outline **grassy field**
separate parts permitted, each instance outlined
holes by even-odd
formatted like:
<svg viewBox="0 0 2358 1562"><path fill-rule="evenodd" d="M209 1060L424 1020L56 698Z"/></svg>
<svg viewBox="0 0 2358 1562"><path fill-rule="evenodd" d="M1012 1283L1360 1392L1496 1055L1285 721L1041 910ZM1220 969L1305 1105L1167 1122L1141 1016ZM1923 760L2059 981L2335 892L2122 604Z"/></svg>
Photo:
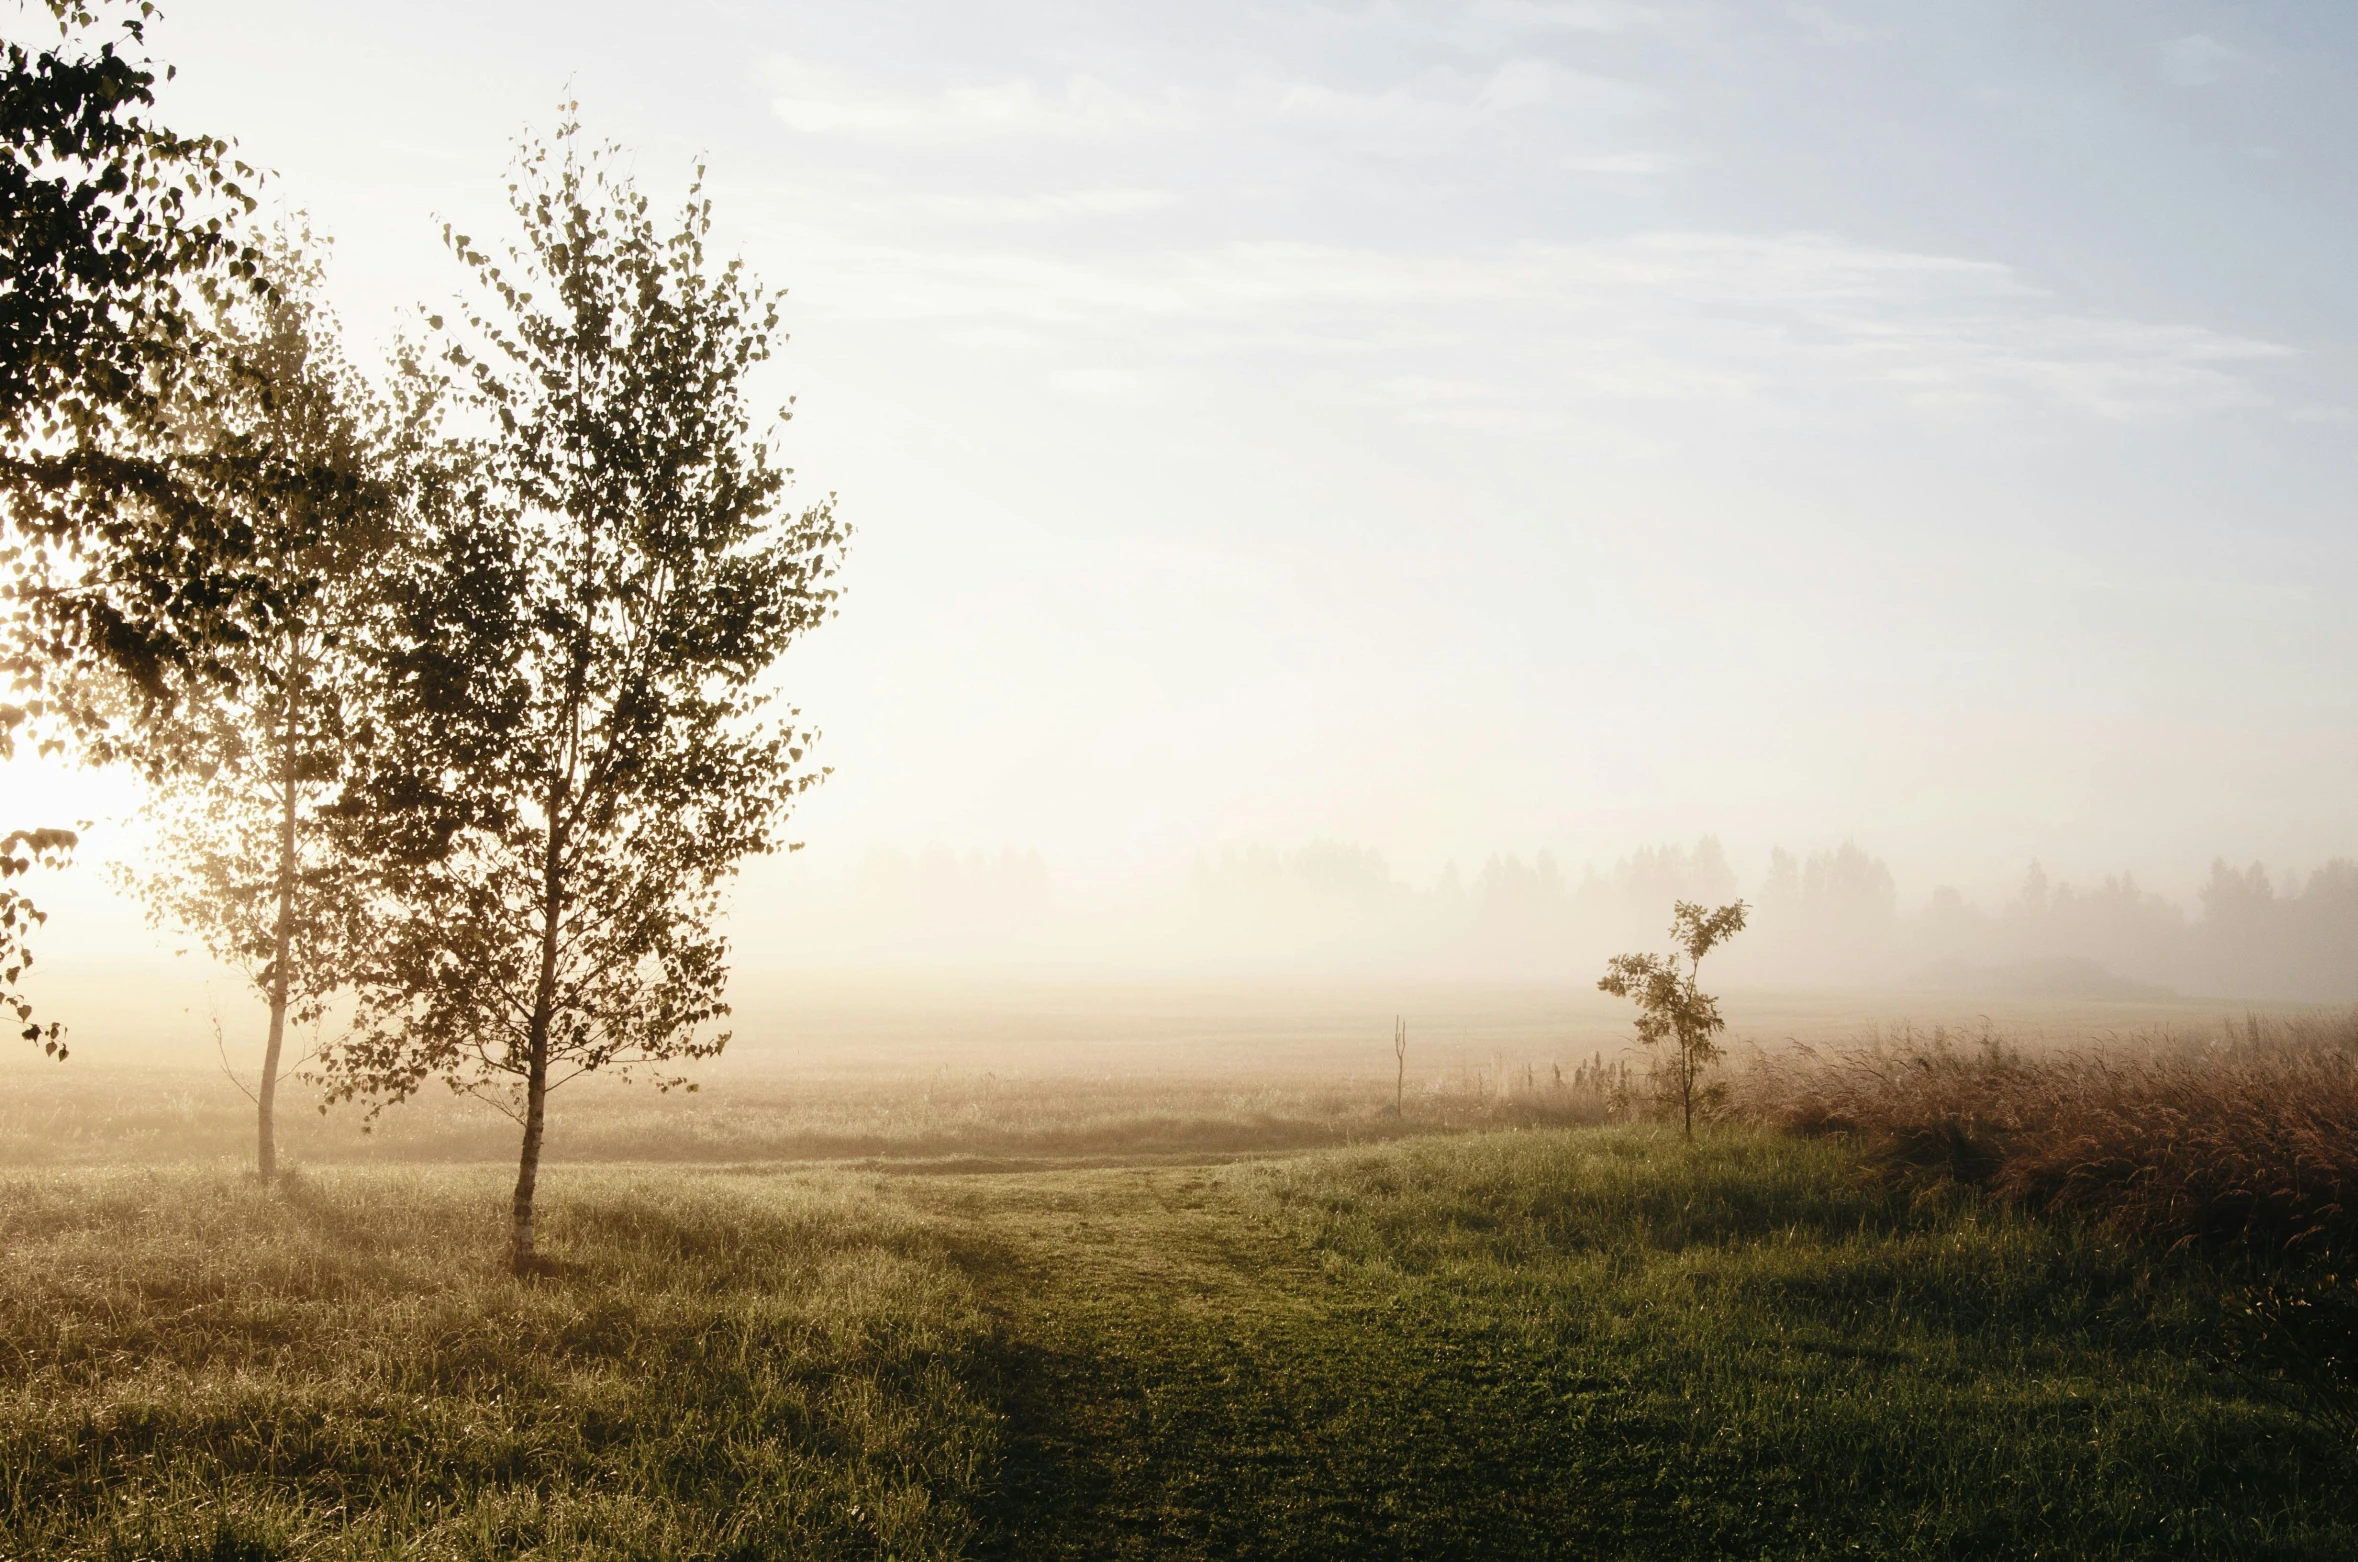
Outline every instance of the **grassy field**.
<svg viewBox="0 0 2358 1562"><path fill-rule="evenodd" d="M478 1172L371 1171L300 1178L278 1191L214 1170L18 1178L0 1193L8 1260L0 1297L9 1393L0 1421L9 1556L242 1559L290 1556L960 1556L995 1456L997 1414L980 1389L988 1323L971 1288L922 1221L854 1179L750 1182L601 1171L572 1176L549 1221L569 1259L561 1276L524 1285L497 1275L499 1180Z"/></svg>
<svg viewBox="0 0 2358 1562"><path fill-rule="evenodd" d="M1421 1083L1397 1113L1393 1082L1262 1076L1216 1080L1182 1076L1014 1076L969 1072L789 1080L758 1075L722 1080L691 1095L586 1078L555 1096L547 1156L558 1163L804 1161L952 1170L1263 1153L1477 1128L1589 1125L1605 1120L1605 1103L1592 1077L1576 1062L1568 1071L1468 1067ZM0 1091L0 1164L59 1166L253 1159L253 1107L217 1070L99 1068L20 1075L21 1088ZM350 1105L320 1116L312 1093L292 1083L282 1088L280 1145L287 1155L307 1164L500 1162L516 1155L518 1126L488 1105L433 1091L364 1127Z"/></svg>
<svg viewBox="0 0 2358 1562"><path fill-rule="evenodd" d="M800 1160L969 1169L1252 1154L1347 1145L1423 1132L1597 1124L1605 1114L1593 1070L1628 1058L1629 1006L1586 985L1413 987L1378 1005L1359 993L1308 986L1233 989L788 982L754 972L727 1053L694 1069L698 1092L665 1096L591 1077L554 1096L547 1151L552 1162ZM218 1064L206 1024L175 1042L137 1041L77 1009L76 1056L64 1068L0 1048L0 1165L162 1164L251 1157L252 1106ZM2206 1034L2246 1011L2223 1005L1966 1001L1953 994L1757 994L1729 1000L1735 1046L1842 1045L1898 1027L1940 1025L1971 1035L1987 1024L2026 1049L2167 1029ZM303 1087L282 1086L280 1142L287 1157L307 1164L496 1162L515 1156L517 1127L488 1107L429 1089L364 1132L356 1108L317 1116ZM1404 1114L1393 1115L1397 1079L1390 1041L1396 1008L1410 1019ZM250 1074L254 1018L231 1016L229 1059Z"/></svg>
<svg viewBox="0 0 2358 1562"><path fill-rule="evenodd" d="M269 1192L224 1165L21 1169L0 1182L0 1555L31 1558L516 1557L2340 1557L2358 1553L2358 1476L2349 1447L2210 1362L2221 1296L2203 1268L1964 1196L1909 1195L1861 1177L1836 1146L1727 1130L1690 1149L1657 1128L1623 1127L1430 1136L1248 1160L927 1174L778 1166L566 1166L544 1179L546 1240L562 1272L522 1283L499 1271L500 1170L369 1165L318 1167Z"/></svg>

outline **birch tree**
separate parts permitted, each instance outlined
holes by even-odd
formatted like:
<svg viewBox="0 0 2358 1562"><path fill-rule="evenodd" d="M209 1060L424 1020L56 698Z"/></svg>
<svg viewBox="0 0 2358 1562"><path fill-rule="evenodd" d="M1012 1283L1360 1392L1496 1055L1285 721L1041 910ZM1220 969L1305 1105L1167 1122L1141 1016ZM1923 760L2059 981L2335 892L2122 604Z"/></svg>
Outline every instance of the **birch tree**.
<svg viewBox="0 0 2358 1562"><path fill-rule="evenodd" d="M127 674L152 693L164 668L197 666L256 602L241 568L238 536L180 491L153 422L164 389L205 346L183 289L197 275L252 278L252 253L233 226L253 205L253 175L218 138L178 135L155 121L155 85L170 73L145 52L153 5L54 0L27 10L56 24L54 39L0 42L0 762L13 757L21 741L45 752L107 736L75 692L92 668ZM62 868L78 841L74 829L0 820L0 1004L26 1037L63 1059L62 1028L36 1022L19 982L33 960L27 939L45 918L15 880L37 868Z"/></svg>
<svg viewBox="0 0 2358 1562"><path fill-rule="evenodd" d="M321 1071L336 1093L396 1101L434 1078L507 1109L521 1127L510 1258L520 1274L536 1266L535 1201L551 1091L599 1069L681 1085L676 1065L723 1048L727 944L715 927L726 882L746 857L776 849L790 801L817 781L797 712L774 705L774 667L791 642L831 614L844 532L829 501L794 510L747 383L779 341L776 303L734 262L713 262L700 173L676 228L659 225L608 149L587 148L570 118L549 142L526 143L509 192L520 237L503 247L445 233L476 285L461 310L432 322L456 417L482 430L449 467L474 474L439 489L401 596L362 806L379 836L388 905L398 908L370 989L373 1024L330 1051Z"/></svg>
<svg viewBox="0 0 2358 1562"><path fill-rule="evenodd" d="M156 918L194 933L216 957L247 975L266 1009L267 1024L255 1086L258 1175L276 1176L276 1102L289 1028L319 1021L332 995L350 983L362 939L362 869L335 812L346 778L369 624L400 551L394 444L386 411L341 354L335 321L321 303L317 244L298 231L268 249L266 293L212 289L215 345L204 372L183 378L166 408L184 484L208 508L244 533L244 564L267 593L274 610L235 642L216 649L206 676L180 680L169 705L148 713L124 747L148 775L151 843L129 878Z"/></svg>
<svg viewBox="0 0 2358 1562"><path fill-rule="evenodd" d="M1638 953L1613 956L1597 988L1609 994L1630 999L1637 1005L1636 1040L1655 1054L1653 1071L1657 1100L1680 1117L1686 1138L1692 1139L1695 1115L1718 1106L1724 1087L1705 1083L1705 1076L1722 1055L1716 1038L1726 1027L1715 996L1699 990L1699 960L1744 928L1749 908L1740 900L1715 909L1683 900L1675 903L1671 935L1676 951L1669 954Z"/></svg>

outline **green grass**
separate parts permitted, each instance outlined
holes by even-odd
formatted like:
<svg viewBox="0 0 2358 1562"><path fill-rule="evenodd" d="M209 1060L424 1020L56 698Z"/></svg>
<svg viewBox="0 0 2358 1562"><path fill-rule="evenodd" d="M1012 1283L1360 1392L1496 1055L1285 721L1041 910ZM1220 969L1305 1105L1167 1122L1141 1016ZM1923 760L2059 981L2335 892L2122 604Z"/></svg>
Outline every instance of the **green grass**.
<svg viewBox="0 0 2358 1562"><path fill-rule="evenodd" d="M2276 1409L2251 1403L2201 1363L2212 1300L2204 1278L2091 1236L1945 1201L1907 1203L1854 1182L1833 1149L1728 1135L1690 1151L1646 1132L1516 1137L1384 1157L1344 1157L1264 1177L1263 1204L1335 1273L1413 1319L1409 1333L1447 1338L1471 1364L1462 1381L1528 1434L1526 1460L1553 1471L1527 1537L1586 1528L1605 1554L1971 1556L2347 1555L2357 1538L2349 1457Z"/></svg>
<svg viewBox="0 0 2358 1562"><path fill-rule="evenodd" d="M1188 1176L1165 1170L934 1194L945 1216L1030 1257L993 1288L1006 1297L1011 1446L985 1553L1011 1557L2343 1557L2358 1551L2358 1489L2349 1452L2201 1365L2211 1299L2205 1279L2083 1235L1958 1204L1906 1203L1856 1182L1828 1147L1728 1135L1691 1150L1650 1129L1426 1141Z"/></svg>
<svg viewBox="0 0 2358 1562"><path fill-rule="evenodd" d="M90 1174L15 1179L0 1190L7 1267L0 1288L0 1348L8 1393L0 1405L0 1554L29 1557L261 1559L279 1557L950 1557L962 1554L988 1474L996 1414L976 1393L984 1323L971 1289L922 1225L854 1179L737 1181L596 1171L571 1173L548 1210L549 1245L569 1259L562 1274L522 1284L497 1271L501 1179L488 1174L372 1171L305 1177L280 1195L221 1172Z"/></svg>
<svg viewBox="0 0 2358 1562"><path fill-rule="evenodd" d="M1029 1558L1820 1557L2340 1557L2358 1554L2358 1472L2350 1450L2206 1364L2214 1288L2198 1268L1957 1198L1909 1199L1854 1177L1832 1146L1726 1133L1691 1149L1651 1128L1438 1137L1247 1163L917 1177L848 1172L565 1167L545 1179L547 1242L566 1272L525 1284L496 1273L500 1179L490 1173L346 1167L270 1195L221 1170L43 1172L0 1185L0 1408L1 1554L28 1557L928 1557Z"/></svg>

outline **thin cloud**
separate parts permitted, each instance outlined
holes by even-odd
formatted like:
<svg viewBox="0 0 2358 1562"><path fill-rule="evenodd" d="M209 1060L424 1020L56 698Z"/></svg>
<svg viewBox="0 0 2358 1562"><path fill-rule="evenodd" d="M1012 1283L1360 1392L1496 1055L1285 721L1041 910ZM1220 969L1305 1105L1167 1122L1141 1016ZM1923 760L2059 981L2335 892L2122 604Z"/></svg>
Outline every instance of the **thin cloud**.
<svg viewBox="0 0 2358 1562"><path fill-rule="evenodd" d="M1647 152L1570 155L1559 164L1568 172L1609 177L1649 177L1671 171L1684 165L1687 159L1666 154Z"/></svg>
<svg viewBox="0 0 2358 1562"><path fill-rule="evenodd" d="M1451 137L1503 125L1537 113L1571 114L1581 118L1618 120L1656 108L1655 95L1635 85L1534 58L1514 58L1477 77L1452 71L1434 72L1376 89L1352 89L1304 79L1248 82L1237 91L1235 108L1286 125L1325 131L1388 133L1416 137Z"/></svg>
<svg viewBox="0 0 2358 1562"><path fill-rule="evenodd" d="M1812 3L1798 3L1785 6L1782 11L1786 19L1821 44L1837 47L1853 47L1889 37L1888 31L1863 25L1828 5Z"/></svg>
<svg viewBox="0 0 2358 1562"><path fill-rule="evenodd" d="M1613 36L1659 33L1691 25L1693 8L1663 3L1636 3L1632 0L1488 0L1470 7L1470 15L1510 31L1557 31Z"/></svg>
<svg viewBox="0 0 2358 1562"><path fill-rule="evenodd" d="M1864 246L1821 235L1758 236L1668 232L1579 244L1529 245L1453 255L1412 255L1302 243L1261 243L1086 262L1051 252L846 251L827 290L841 309L875 318L1021 324L1047 338L1117 341L1164 358L1387 356L1400 362L1385 384L1451 384L1432 410L1463 417L1470 385L1485 385L1483 421L1508 402L1575 401L1737 400L1784 407L1867 397L1932 413L2012 404L2056 407L2109 418L2177 415L2266 400L2254 376L2294 354L2282 344L2191 325L2120 318L2068 307L2003 264ZM1477 343L1497 361L1473 378L1418 366Z"/></svg>
<svg viewBox="0 0 2358 1562"><path fill-rule="evenodd" d="M2246 58L2242 52L2205 34L2195 33L2169 41L2160 47L2160 74L2165 81L2179 86L2203 86L2215 84L2231 69Z"/></svg>
<svg viewBox="0 0 2358 1562"><path fill-rule="evenodd" d="M1134 369L1098 367L1066 369L1052 372L1047 378L1051 387L1061 392L1091 400L1110 401L1134 401L1149 387L1149 377Z"/></svg>
<svg viewBox="0 0 2358 1562"><path fill-rule="evenodd" d="M1050 192L1026 195L934 195L915 199L911 205L928 214L955 220L1000 223L1019 223L1071 217L1125 216L1163 210L1179 204L1180 197L1171 191L1151 189L1109 188Z"/></svg>
<svg viewBox="0 0 2358 1562"><path fill-rule="evenodd" d="M1131 96L1098 79L1080 74L1046 90L1028 78L952 86L927 94L888 91L859 84L832 70L781 57L769 63L768 74L779 90L772 102L773 114L790 129L806 134L923 145L1007 138L1071 137L1122 133L1174 123L1170 107Z"/></svg>

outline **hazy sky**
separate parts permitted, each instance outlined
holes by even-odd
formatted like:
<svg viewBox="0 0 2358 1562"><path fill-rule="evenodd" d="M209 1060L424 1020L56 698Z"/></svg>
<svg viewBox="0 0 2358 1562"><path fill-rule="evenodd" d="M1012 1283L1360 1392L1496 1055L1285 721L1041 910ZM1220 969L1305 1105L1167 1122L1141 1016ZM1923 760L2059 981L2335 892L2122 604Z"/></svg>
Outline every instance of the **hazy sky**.
<svg viewBox="0 0 2358 1562"><path fill-rule="evenodd" d="M2352 525L2358 404L2358 11L2311 4L1462 5L312 4L177 0L152 37L179 68L172 122L233 135L338 242L336 293L357 338L457 285L437 224L497 233L508 143L571 95L666 202L705 153L725 237L788 296L794 465L858 526L844 616L791 657L789 681L838 773L799 815L811 860L755 872L747 911L881 842L1036 848L1069 880L1175 882L1199 850L1329 836L1376 845L1412 881L1498 850L1552 849L1569 863L1716 830L1748 880L1775 843L1805 851L1851 835L1890 858L1910 907L1939 880L1994 897L2036 856L2066 875L2130 868L2182 899L2214 853L2301 868L2358 849L2358 530Z"/></svg>

